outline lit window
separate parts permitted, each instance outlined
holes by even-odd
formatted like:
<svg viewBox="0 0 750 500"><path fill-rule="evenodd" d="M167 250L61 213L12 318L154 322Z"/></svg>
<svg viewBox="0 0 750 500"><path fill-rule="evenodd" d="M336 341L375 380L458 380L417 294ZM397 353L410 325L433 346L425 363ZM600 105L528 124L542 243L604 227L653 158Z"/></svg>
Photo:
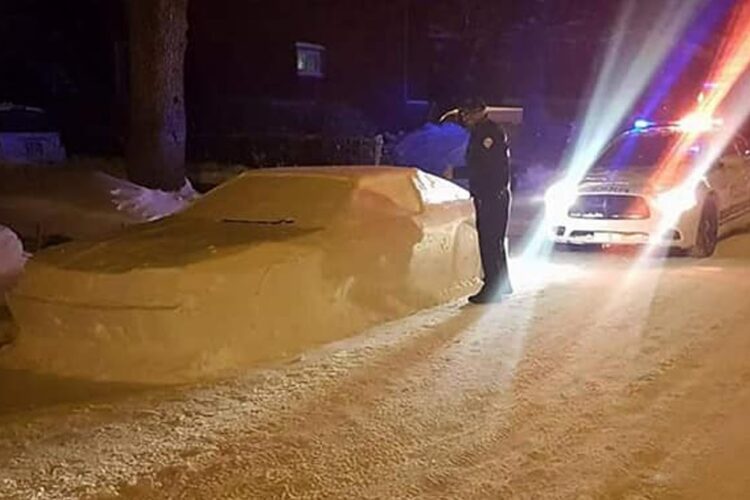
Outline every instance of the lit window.
<svg viewBox="0 0 750 500"><path fill-rule="evenodd" d="M296 43L297 65L297 72L298 76L321 78L324 76L323 67L323 56L325 49L323 46L309 43L299 42Z"/></svg>

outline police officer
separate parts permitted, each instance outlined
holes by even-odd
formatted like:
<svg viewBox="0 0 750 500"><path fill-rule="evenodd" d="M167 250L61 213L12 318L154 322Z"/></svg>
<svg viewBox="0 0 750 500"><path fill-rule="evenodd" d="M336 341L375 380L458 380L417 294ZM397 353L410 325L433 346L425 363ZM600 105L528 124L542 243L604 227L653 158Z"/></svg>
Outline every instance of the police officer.
<svg viewBox="0 0 750 500"><path fill-rule="evenodd" d="M471 131L466 154L466 168L469 181L469 187L475 206L480 255L484 274L484 285L478 293L469 297L469 301L478 304L502 301L502 296L513 293L509 278L507 261L506 240L510 203L510 180L509 149L506 134L500 126L490 120L486 106L481 100L469 100L461 107L460 114L463 124Z"/></svg>

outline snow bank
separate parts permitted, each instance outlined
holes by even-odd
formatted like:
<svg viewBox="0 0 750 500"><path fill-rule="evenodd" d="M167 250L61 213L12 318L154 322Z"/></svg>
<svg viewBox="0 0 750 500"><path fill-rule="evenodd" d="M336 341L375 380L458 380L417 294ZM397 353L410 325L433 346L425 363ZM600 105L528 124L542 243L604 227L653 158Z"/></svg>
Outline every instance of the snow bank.
<svg viewBox="0 0 750 500"><path fill-rule="evenodd" d="M477 287L479 268L471 202L467 192L449 182L406 168L268 169L248 173L213 191L183 213L157 222L128 229L114 238L96 242L78 242L51 248L34 258L8 302L21 330L13 349L2 363L66 376L145 383L177 382L213 376L229 370L293 356L313 346L350 336L369 326L410 314L417 310L467 295Z"/></svg>
<svg viewBox="0 0 750 500"><path fill-rule="evenodd" d="M120 181L120 186L111 190L112 199L118 211L142 220L153 221L184 210L187 206L199 196L187 179L182 188L175 192L168 192L150 189L124 181Z"/></svg>
<svg viewBox="0 0 750 500"><path fill-rule="evenodd" d="M11 227L24 238L34 241L51 237L62 237L67 239L96 238L119 230L126 226L160 218L184 209L197 195L188 182L179 192L170 193L144 188L109 173L94 169L88 164L72 164L64 168L24 167L0 166L0 221ZM113 173L117 171L116 167L110 169Z"/></svg>
<svg viewBox="0 0 750 500"><path fill-rule="evenodd" d="M17 236L11 230L4 226L0 226L0 306L4 303L5 294L16 280L22 271L25 261L25 256L21 242Z"/></svg>

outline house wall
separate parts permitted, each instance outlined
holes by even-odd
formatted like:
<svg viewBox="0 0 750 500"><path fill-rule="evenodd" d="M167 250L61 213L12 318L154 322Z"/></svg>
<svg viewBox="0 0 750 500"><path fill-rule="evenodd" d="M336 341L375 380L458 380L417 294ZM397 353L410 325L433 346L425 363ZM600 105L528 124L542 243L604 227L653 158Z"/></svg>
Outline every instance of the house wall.
<svg viewBox="0 0 750 500"><path fill-rule="evenodd" d="M246 122L244 128L253 128L253 122L263 121L267 111L259 102L329 102L362 110L378 129L399 126L404 110L403 75L403 2L378 2L355 0L290 0L275 3L255 1L239 2L227 0L192 0L190 6L190 41L187 58L187 75L188 97L193 106L193 116L204 116L204 110L217 110L231 122ZM296 75L295 42L309 42L325 46L324 79L301 78ZM201 132L222 124L197 125ZM222 117L213 116L208 122L215 122ZM254 117L253 109L261 115Z"/></svg>

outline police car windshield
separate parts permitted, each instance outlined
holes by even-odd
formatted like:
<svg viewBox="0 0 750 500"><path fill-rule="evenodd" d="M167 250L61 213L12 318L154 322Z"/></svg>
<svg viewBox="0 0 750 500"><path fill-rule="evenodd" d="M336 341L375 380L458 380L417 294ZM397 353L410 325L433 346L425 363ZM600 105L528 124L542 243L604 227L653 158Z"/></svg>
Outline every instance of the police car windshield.
<svg viewBox="0 0 750 500"><path fill-rule="evenodd" d="M594 166L594 170L636 170L640 171L656 169L677 144L680 134L675 132L669 133L658 132L660 133L630 133L620 137L606 150ZM687 163L692 163L706 148L705 138L698 138L688 151Z"/></svg>

